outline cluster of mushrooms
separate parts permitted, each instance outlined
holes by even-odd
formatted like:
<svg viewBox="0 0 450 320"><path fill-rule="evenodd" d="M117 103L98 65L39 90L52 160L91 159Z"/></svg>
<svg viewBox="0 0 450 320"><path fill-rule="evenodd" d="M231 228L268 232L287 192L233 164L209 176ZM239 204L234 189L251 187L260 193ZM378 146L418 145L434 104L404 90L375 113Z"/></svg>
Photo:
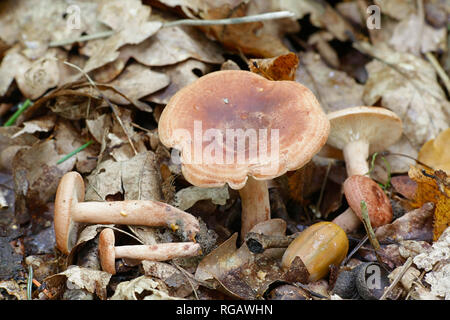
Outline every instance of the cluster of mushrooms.
<svg viewBox="0 0 450 320"><path fill-rule="evenodd" d="M159 140L168 148L176 148L181 155L183 177L192 184L201 187L216 187L228 184L232 189L239 190L242 208L241 239L257 224L270 219L268 181L291 171L301 168L326 146L342 150L349 178L344 182L344 192L350 207L331 222L319 222L307 228L290 244L283 255L281 265L287 269L295 258L299 256L309 273L309 280L313 281L325 277L331 264L339 265L345 257L349 247L347 234L357 229L361 222L361 201L366 201L371 224L374 228L392 221L392 210L389 200L381 188L366 175L369 170L367 159L370 154L384 150L398 140L402 133L402 122L392 111L377 107L356 107L345 109L326 115L312 92L304 86L294 81L271 81L251 72L239 70L229 70L209 73L177 92L163 110L158 123ZM68 254L76 243L78 223L89 223L135 225L167 227L179 233L184 242L149 245L115 246L113 229L106 228L101 232L99 242L99 254L103 270L115 275L115 258L121 258L160 261L203 254L199 245L194 239L200 228L197 219L188 213L162 202L135 200L104 202L83 202L85 192L83 179L77 172L68 172L61 180L56 194L54 222L57 246L63 253ZM275 166L266 157L263 161L245 149L245 162L229 161L223 163L183 162L194 150L194 121L201 121L203 130L213 129L224 132L228 129L277 129L279 134ZM231 150L228 144L223 143L215 146L223 149L224 153L236 156L237 151L235 144ZM198 141L205 148L211 141ZM269 155L272 145L268 142L267 146ZM183 135L178 132L187 132L191 134Z"/></svg>

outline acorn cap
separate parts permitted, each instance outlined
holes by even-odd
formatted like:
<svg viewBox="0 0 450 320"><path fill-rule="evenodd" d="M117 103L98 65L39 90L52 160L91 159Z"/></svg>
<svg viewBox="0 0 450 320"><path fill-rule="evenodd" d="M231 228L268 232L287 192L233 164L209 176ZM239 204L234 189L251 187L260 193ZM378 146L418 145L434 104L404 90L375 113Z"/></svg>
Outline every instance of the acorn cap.
<svg viewBox="0 0 450 320"><path fill-rule="evenodd" d="M369 154L384 150L396 142L402 136L402 121L395 113L387 109L378 107L374 107L358 106L344 109L329 113L328 118L330 122L331 128L327 143L331 146L342 150L350 142L358 140L362 140L366 141L370 144L369 149Z"/></svg>
<svg viewBox="0 0 450 320"><path fill-rule="evenodd" d="M389 199L378 184L369 177L360 175L353 175L346 179L343 185L345 196L349 205L353 211L359 218L362 222L361 201L365 201L368 210L368 214L372 227L377 227L391 222L393 218L393 211Z"/></svg>
<svg viewBox="0 0 450 320"><path fill-rule="evenodd" d="M83 179L79 173L75 172L67 172L61 179L56 192L54 210L54 224L56 244L59 250L66 254L68 254L75 244L77 239L78 223L74 222L71 217L71 209L76 203L84 201L85 187Z"/></svg>
<svg viewBox="0 0 450 320"><path fill-rule="evenodd" d="M329 122L314 94L306 87L294 81L271 81L251 72L239 70L228 70L209 73L177 92L170 100L161 114L158 130L160 141L168 147L176 148L181 151L182 171L185 178L194 185L204 187L223 186L226 182L234 189L244 188L248 176L252 176L257 180L265 180L274 178L283 174L287 171L298 169L311 160L326 142L330 127ZM252 154L246 144L244 161L237 161L237 142L232 145L226 143L227 129L241 130L246 133L249 128L256 133L258 141L262 136L267 145L267 156L262 159L257 155ZM208 129L213 129L222 135L220 139L203 140L199 142L204 150L213 146L223 152L223 163L199 161L187 161L189 154L195 159L195 151L194 121L201 124L202 130L206 133ZM275 129L279 130L279 151L272 154L271 136ZM259 129L267 129L267 138L263 137ZM233 156L229 162L225 157L228 153Z"/></svg>
<svg viewBox="0 0 450 320"><path fill-rule="evenodd" d="M102 270L107 272L113 275L116 273L115 264L115 238L113 230L109 228L104 228L100 234L99 238L98 249Z"/></svg>

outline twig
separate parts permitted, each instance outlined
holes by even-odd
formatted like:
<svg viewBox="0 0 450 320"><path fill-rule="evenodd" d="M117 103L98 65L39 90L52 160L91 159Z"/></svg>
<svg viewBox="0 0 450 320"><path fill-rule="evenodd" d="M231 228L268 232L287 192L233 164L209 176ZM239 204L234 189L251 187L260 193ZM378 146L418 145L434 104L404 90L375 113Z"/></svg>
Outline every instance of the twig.
<svg viewBox="0 0 450 320"><path fill-rule="evenodd" d="M245 238L245 241L248 248L252 253L262 253L265 249L274 248L284 248L288 247L291 242L298 236L298 233L293 234L288 236L274 235L268 235L252 232L248 232Z"/></svg>
<svg viewBox="0 0 450 320"><path fill-rule="evenodd" d="M387 296L397 284L398 283L409 268L411 265L413 261L412 257L409 257L405 263L402 267L401 271L399 273L388 288L385 290L383 294L379 300L385 300Z"/></svg>
<svg viewBox="0 0 450 320"><path fill-rule="evenodd" d="M57 41L50 42L49 47L54 47L63 46L75 43L76 42L80 42L98 39L111 36L116 32L112 30L108 30L110 31L101 32L88 35L85 35L78 38L69 39Z"/></svg>
<svg viewBox="0 0 450 320"><path fill-rule="evenodd" d="M242 17L230 18L222 19L204 20L186 19L178 20L170 22L164 24L163 27L170 27L182 25L198 26L219 25L227 25L238 24L271 20L279 19L283 18L294 17L295 13L288 11L278 11L276 12L272 12L255 15L246 16Z"/></svg>
<svg viewBox="0 0 450 320"><path fill-rule="evenodd" d="M426 57L434 68L439 76L443 82L446 88L448 93L450 94L450 80L448 76L444 70L443 70L435 56L430 52L426 52L425 55Z"/></svg>
<svg viewBox="0 0 450 320"><path fill-rule="evenodd" d="M367 234L364 238L360 240L360 241L354 248L350 253L343 261L341 264L341 266L345 266L347 263L351 258L365 243L368 239L368 238Z"/></svg>
<svg viewBox="0 0 450 320"><path fill-rule="evenodd" d="M284 18L294 17L295 13L288 11L278 11L276 12L272 12L255 15L240 17L221 19L206 20L198 19L184 19L168 22L163 24L162 28L178 26L183 25L198 26L219 25L229 25L263 21L268 20L272 20ZM107 31L93 34L79 37L79 38L56 41L50 42L49 47L53 47L69 45L69 44L108 37L114 34L116 32L113 30Z"/></svg>
<svg viewBox="0 0 450 320"><path fill-rule="evenodd" d="M322 201L325 188L328 178L332 163L332 160L328 160L328 163L324 179L323 179L319 196L319 198L316 204L316 209L320 216L322 217L322 214L320 210L320 206Z"/></svg>

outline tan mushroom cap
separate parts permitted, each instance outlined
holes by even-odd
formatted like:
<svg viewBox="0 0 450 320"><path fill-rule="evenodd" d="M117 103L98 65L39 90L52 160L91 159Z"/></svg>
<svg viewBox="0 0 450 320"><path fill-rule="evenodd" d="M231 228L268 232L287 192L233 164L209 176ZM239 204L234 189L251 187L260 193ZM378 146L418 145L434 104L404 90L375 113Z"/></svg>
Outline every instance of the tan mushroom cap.
<svg viewBox="0 0 450 320"><path fill-rule="evenodd" d="M354 175L348 178L347 178L343 185L345 196L349 205L358 218L362 221L361 201L365 201L367 206L369 219L371 223L372 227L377 227L391 222L393 218L393 211L389 199L378 184L369 177L360 175Z"/></svg>
<svg viewBox="0 0 450 320"><path fill-rule="evenodd" d="M68 254L71 248L75 245L77 234L76 222L72 221L71 214L71 209L75 204L84 200L85 189L84 182L80 174L76 172L67 172L62 178L58 186L55 199L54 214L54 221L55 237L57 246L63 253Z"/></svg>
<svg viewBox="0 0 450 320"><path fill-rule="evenodd" d="M395 113L387 109L379 107L371 107L362 106L358 107L348 108L329 113L328 118L331 124L331 128L327 143L336 148L343 149L345 145L352 141L361 140L367 141L370 145L369 150L370 154L384 150L396 142L402 136L402 121Z"/></svg>
<svg viewBox="0 0 450 320"><path fill-rule="evenodd" d="M317 153L326 142L330 127L329 122L313 93L306 87L294 81L271 81L251 72L239 70L228 70L210 73L200 78L174 95L163 111L159 121L159 136L162 143L168 147L172 147L181 151L182 171L185 178L194 185L205 187L221 186L227 183L234 189L242 189L250 175L259 180L270 179L281 175L290 170L294 170L303 166ZM238 161L239 153L237 139L234 144L226 143L227 129L235 129L234 133L245 132L254 132L257 136L256 141L267 141L267 158L258 157L258 151L252 154L248 142L245 146L245 152L241 152L245 161ZM215 148L223 153L222 163L215 161L196 161L195 152L201 144L203 153ZM221 139L195 140L194 122L201 123L202 131L207 134L207 129L217 129L213 132L222 134ZM278 146L271 141L272 136L276 137L278 131ZM227 161L226 154L233 155Z"/></svg>

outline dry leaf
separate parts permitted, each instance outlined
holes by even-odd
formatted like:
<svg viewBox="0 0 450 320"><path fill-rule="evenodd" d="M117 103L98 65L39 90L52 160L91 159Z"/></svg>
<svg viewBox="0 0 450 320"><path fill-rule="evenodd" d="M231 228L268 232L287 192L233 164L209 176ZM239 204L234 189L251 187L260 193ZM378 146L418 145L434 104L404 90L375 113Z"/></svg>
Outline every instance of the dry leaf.
<svg viewBox="0 0 450 320"><path fill-rule="evenodd" d="M363 48L378 58L366 65L369 77L364 89L364 100L367 105L375 105L381 98L381 105L395 112L403 120L403 132L416 150L425 142L437 136L438 133L447 128L450 120L446 109L450 109L450 104L447 99L444 92L437 81L435 69L427 62L411 54L396 52L385 46L371 47L365 44Z"/></svg>
<svg viewBox="0 0 450 320"><path fill-rule="evenodd" d="M323 62L318 54L312 52L308 52L300 56L300 64L296 74L296 81L308 87L315 95L326 113L350 107L364 105L363 100L363 91L364 87L358 83L344 72L336 70L330 68Z"/></svg>
<svg viewBox="0 0 450 320"><path fill-rule="evenodd" d="M182 189L176 193L172 205L184 211L188 209L194 205L197 201L204 200L211 200L213 204L224 205L229 198L228 186L217 188L204 188L193 186Z"/></svg>
<svg viewBox="0 0 450 320"><path fill-rule="evenodd" d="M115 60L119 57L119 53L118 49L126 44L138 44L154 34L161 28L162 23L158 21L149 21L151 10L149 6L142 5L141 1L137 0L124 1L118 0L112 0L108 1L104 1L100 4L98 16L99 20L112 28L115 32L113 35L105 39L90 40L80 52L90 57L84 68L85 73L91 71Z"/></svg>
<svg viewBox="0 0 450 320"><path fill-rule="evenodd" d="M113 300L180 300L180 298L173 297L169 296L167 289L163 285L162 283L154 280L150 277L146 276L142 276L134 279L130 281L124 281L119 283L113 296L108 299Z"/></svg>
<svg viewBox="0 0 450 320"><path fill-rule="evenodd" d="M435 208L433 226L433 240L435 241L440 237L442 233L450 224L450 184L448 176L444 171L440 170L432 172L432 171L421 170L412 166L408 173L409 177L417 183L417 190L411 205L418 207L427 202L432 202L435 204Z"/></svg>
<svg viewBox="0 0 450 320"><path fill-rule="evenodd" d="M449 145L450 139L450 128L441 132L437 137L426 142L419 151L418 160L436 170L443 170L450 174L450 149Z"/></svg>
<svg viewBox="0 0 450 320"><path fill-rule="evenodd" d="M262 59L250 59L249 64L250 71L260 75L270 80L295 80L295 76L296 72L299 62L297 55L293 53L289 53L284 55L283 55L272 58Z"/></svg>

